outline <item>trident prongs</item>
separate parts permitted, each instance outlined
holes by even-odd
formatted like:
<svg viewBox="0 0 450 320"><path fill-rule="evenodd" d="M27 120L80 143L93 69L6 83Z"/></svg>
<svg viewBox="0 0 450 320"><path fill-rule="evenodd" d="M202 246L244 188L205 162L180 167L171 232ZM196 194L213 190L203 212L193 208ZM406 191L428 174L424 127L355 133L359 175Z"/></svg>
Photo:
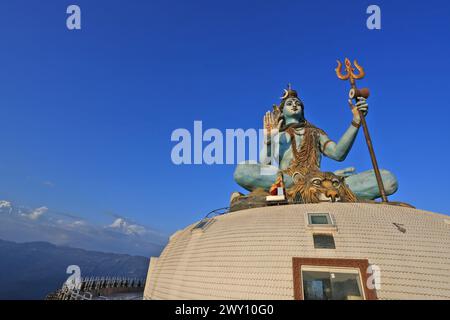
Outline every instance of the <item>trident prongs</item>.
<svg viewBox="0 0 450 320"><path fill-rule="evenodd" d="M355 73L355 69L348 58L345 58L345 64L346 74L342 74L342 64L338 59L337 61L338 65L336 69L335 69L337 77L342 80L350 80L350 81L352 85L354 84L354 80L358 79L362 79L365 75L365 73L364 69L360 66L356 60L354 60L354 64L356 68L357 71L358 69L358 74Z"/></svg>

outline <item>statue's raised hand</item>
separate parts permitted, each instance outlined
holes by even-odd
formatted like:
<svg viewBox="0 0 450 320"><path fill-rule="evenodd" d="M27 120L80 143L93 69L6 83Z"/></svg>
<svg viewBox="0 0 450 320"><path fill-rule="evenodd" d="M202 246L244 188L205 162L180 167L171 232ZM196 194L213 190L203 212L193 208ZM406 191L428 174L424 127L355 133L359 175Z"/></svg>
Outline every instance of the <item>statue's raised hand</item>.
<svg viewBox="0 0 450 320"><path fill-rule="evenodd" d="M353 117L353 121L360 123L360 116L359 111L361 111L364 116L366 116L368 112L368 104L366 99L362 97L357 97L358 101L354 107L352 109Z"/></svg>
<svg viewBox="0 0 450 320"><path fill-rule="evenodd" d="M266 141L270 141L271 134L272 135L274 135L278 133L281 128L283 121L282 119L279 120L278 116L277 116L272 112L268 111L265 115L263 121L264 130L264 134L266 138Z"/></svg>

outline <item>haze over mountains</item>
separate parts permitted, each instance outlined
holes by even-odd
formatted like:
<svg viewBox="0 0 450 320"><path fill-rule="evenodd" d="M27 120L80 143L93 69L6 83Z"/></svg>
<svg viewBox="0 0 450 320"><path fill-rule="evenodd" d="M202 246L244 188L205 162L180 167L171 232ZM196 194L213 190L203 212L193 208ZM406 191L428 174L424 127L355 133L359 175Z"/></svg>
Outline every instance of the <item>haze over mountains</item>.
<svg viewBox="0 0 450 320"><path fill-rule="evenodd" d="M167 241L167 236L161 233L117 215L113 217L113 221L109 224L103 225L94 224L79 217L58 212L44 206L36 208L30 208L16 205L6 200L0 200L0 239L18 242L43 241L60 245L99 251L120 253L147 256L158 255Z"/></svg>
<svg viewBox="0 0 450 320"><path fill-rule="evenodd" d="M62 246L57 246L44 242L18 243L0 240L0 299L43 299L49 293L59 288L70 275L65 273L68 265L78 265L81 270L81 276L119 276L145 278L149 261L148 257L90 251Z"/></svg>
<svg viewBox="0 0 450 320"><path fill-rule="evenodd" d="M77 216L56 212L44 206L36 208L31 208L15 205L6 200L0 200L0 299L43 299L49 293L59 288L70 275L66 274L67 266L72 265L78 265L81 269L81 276L117 276L145 278L147 272L149 257L159 255L167 240L165 235L149 228L119 216L114 216L110 224L102 225L94 224Z"/></svg>

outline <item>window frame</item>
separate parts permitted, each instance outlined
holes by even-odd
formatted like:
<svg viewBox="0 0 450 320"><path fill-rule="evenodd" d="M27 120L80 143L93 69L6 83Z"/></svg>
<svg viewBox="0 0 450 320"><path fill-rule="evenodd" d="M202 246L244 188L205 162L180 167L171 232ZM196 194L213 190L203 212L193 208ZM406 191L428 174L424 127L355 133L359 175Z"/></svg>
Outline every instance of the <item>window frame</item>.
<svg viewBox="0 0 450 320"><path fill-rule="evenodd" d="M319 212L308 212L304 213L305 225L306 230L308 230L314 232L333 233L338 231L337 225L334 217L332 213L326 212L321 211ZM313 215L328 215L327 219L329 222L329 224L313 224L312 225L310 216L312 216Z"/></svg>
<svg viewBox="0 0 450 320"><path fill-rule="evenodd" d="M330 213L320 212L308 212L307 215L308 226L319 227L330 227L335 226L333 219ZM324 224L316 224L312 223L312 216L315 216L313 215L320 216L324 216L328 219L327 220L328 223Z"/></svg>
<svg viewBox="0 0 450 320"><path fill-rule="evenodd" d="M215 218L205 218L201 220L194 225L191 230L191 234L201 234L204 232L215 222Z"/></svg>
<svg viewBox="0 0 450 320"><path fill-rule="evenodd" d="M376 290L367 288L367 283L368 277L367 272L369 265L368 259L342 259L320 258L305 258L295 257L291 259L293 264L294 300L304 300L302 268L313 268L319 270L320 268L341 269L343 272L346 269L358 270L362 289L363 299L366 300L377 300Z"/></svg>
<svg viewBox="0 0 450 320"><path fill-rule="evenodd" d="M304 272L318 272L330 274L334 273L349 274L356 275L358 280L358 287L363 300L365 300L365 293L363 287L361 273L359 269L355 268L330 267L320 266L310 266L304 265L306 266L302 266L300 270L302 278L302 287L303 285L303 280ZM304 294L304 289L302 293Z"/></svg>

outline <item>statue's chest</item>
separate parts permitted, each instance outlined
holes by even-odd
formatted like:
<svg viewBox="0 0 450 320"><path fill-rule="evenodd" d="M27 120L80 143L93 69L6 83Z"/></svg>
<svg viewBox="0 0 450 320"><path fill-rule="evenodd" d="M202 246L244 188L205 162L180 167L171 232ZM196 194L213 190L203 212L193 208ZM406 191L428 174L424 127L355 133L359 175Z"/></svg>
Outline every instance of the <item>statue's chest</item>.
<svg viewBox="0 0 450 320"><path fill-rule="evenodd" d="M291 137L287 132L283 132L280 136L280 147L279 151L281 157L287 156L292 157L292 141ZM303 143L305 130L301 129L302 130L296 130L295 135L295 143L297 147L297 150L300 150L302 143Z"/></svg>

